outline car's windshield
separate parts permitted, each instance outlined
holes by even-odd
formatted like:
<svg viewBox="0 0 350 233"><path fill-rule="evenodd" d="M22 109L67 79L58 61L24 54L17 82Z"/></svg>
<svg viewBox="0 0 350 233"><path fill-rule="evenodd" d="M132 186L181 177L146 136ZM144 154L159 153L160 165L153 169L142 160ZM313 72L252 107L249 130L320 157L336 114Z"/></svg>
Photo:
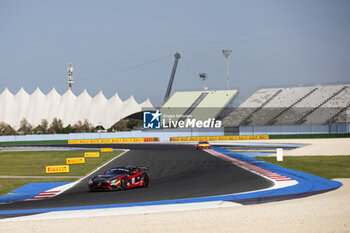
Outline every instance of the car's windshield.
<svg viewBox="0 0 350 233"><path fill-rule="evenodd" d="M117 169L112 169L106 172L107 175L117 175L121 174L120 175L128 173L128 170L126 169L119 168Z"/></svg>

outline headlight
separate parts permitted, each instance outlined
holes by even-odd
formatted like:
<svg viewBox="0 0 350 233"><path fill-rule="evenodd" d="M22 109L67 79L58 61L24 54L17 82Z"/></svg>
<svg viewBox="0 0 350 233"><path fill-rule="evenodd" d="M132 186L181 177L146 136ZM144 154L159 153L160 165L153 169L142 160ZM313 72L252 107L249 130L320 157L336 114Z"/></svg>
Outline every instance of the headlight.
<svg viewBox="0 0 350 233"><path fill-rule="evenodd" d="M117 180L114 180L113 179L112 184L116 184L116 185L120 183L120 180L116 179Z"/></svg>
<svg viewBox="0 0 350 233"><path fill-rule="evenodd" d="M89 184L92 184L93 182L91 178L89 181Z"/></svg>

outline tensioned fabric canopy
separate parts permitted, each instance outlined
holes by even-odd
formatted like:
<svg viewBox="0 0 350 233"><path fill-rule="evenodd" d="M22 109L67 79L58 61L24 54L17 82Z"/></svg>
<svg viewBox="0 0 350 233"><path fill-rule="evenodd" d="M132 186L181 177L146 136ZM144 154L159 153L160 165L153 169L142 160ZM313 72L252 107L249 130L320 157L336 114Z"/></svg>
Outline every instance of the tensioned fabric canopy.
<svg viewBox="0 0 350 233"><path fill-rule="evenodd" d="M139 104L132 95L125 101L121 100L117 93L108 100L101 91L95 96L91 97L85 89L80 95L76 96L71 90L67 90L62 96L53 88L46 96L38 87L32 94L28 94L22 87L14 96L7 88L0 94L0 122L5 122L17 130L20 126L20 121L24 118L34 126L40 125L42 119L46 119L50 124L55 117L62 120L64 126L73 125L79 121L84 121L86 118L93 126L101 125L109 129L113 124L126 117L135 113L142 111L142 109L152 109L153 107L149 99Z"/></svg>

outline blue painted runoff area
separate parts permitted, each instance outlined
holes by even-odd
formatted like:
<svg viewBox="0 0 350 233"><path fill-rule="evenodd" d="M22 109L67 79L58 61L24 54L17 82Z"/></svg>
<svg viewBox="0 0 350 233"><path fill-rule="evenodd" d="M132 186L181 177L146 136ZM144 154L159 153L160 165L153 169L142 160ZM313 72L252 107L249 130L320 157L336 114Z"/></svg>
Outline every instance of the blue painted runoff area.
<svg viewBox="0 0 350 233"><path fill-rule="evenodd" d="M66 207L50 208L38 209L16 210L0 211L0 215L19 214L30 214L58 211L84 210L91 209L118 208L126 207L147 206L194 203L218 201L230 201L244 204L244 200L253 200L253 203L259 203L264 199L272 201L279 200L278 197L288 197L283 199L289 199L301 197L304 195L321 192L333 190L342 186L342 183L330 180L309 174L292 170L265 162L237 153L228 151L224 149L212 146L212 149L231 157L251 164L258 167L283 175L298 181L299 183L296 185L284 188L272 190L258 191L249 193L237 194L232 194L216 196L172 200L148 202L117 204L82 206Z"/></svg>
<svg viewBox="0 0 350 233"><path fill-rule="evenodd" d="M21 201L32 198L41 193L54 188L70 183L71 182L45 182L41 183L30 183L23 186L9 193L2 196L0 196L0 203L9 202Z"/></svg>
<svg viewBox="0 0 350 233"><path fill-rule="evenodd" d="M253 157L246 156L240 153L231 152L221 148L213 147L212 149L216 151L224 154L231 157L248 163L253 165L290 178L298 181L298 184L293 186L288 187L275 190L259 191L251 193L243 194L239 194L233 195L235 199L244 199L259 198L290 195L290 196L310 193L314 193L331 190L341 187L342 183L313 175L293 170L269 163L252 158Z"/></svg>

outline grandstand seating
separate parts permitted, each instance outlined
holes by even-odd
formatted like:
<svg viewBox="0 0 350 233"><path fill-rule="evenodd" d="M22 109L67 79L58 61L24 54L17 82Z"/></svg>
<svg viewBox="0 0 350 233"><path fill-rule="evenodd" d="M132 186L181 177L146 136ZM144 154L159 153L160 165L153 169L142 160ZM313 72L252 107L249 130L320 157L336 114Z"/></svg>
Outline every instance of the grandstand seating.
<svg viewBox="0 0 350 233"><path fill-rule="evenodd" d="M224 125L235 126L241 125L248 116L249 116L255 111L265 104L268 100L271 100L271 97L275 95L280 89L260 89L254 93L237 108L233 111L226 117L222 120Z"/></svg>
<svg viewBox="0 0 350 233"><path fill-rule="evenodd" d="M229 104L232 100L238 93L238 91L232 91L218 90L216 91L209 91L206 96L198 105L193 111L191 114L192 118L196 118L198 120L206 120L209 118L217 118L226 106L230 105Z"/></svg>
<svg viewBox="0 0 350 233"><path fill-rule="evenodd" d="M248 125L246 126L281 125L310 124L317 124L340 123L349 122L350 100L350 85L327 85L325 86L319 86L305 87L261 89L254 93L238 107L231 112L223 121L223 125L228 127Z"/></svg>
<svg viewBox="0 0 350 233"><path fill-rule="evenodd" d="M251 118L251 125L262 124L264 125L268 124L272 124L273 120L271 119L276 119L280 115L281 115L285 112L290 108L294 106L299 102L315 91L318 88L310 87L298 87L294 88L283 88L281 92L261 109L262 110L254 114Z"/></svg>
<svg viewBox="0 0 350 233"><path fill-rule="evenodd" d="M184 120L188 117L185 116L192 116L189 118L195 118L198 120L206 120L209 118L216 118L220 115L224 108L228 106L236 96L239 92L236 90L215 90L211 91L207 91L185 92L175 92L169 99L161 108L162 116L172 120Z"/></svg>
<svg viewBox="0 0 350 233"><path fill-rule="evenodd" d="M187 109L189 109L200 96L203 93L200 91L195 91L191 92L175 92L167 101L161 108L161 112L163 117L166 116L167 119L176 120L178 120L185 113Z"/></svg>
<svg viewBox="0 0 350 233"><path fill-rule="evenodd" d="M319 86L318 89L306 98L301 101L283 115L277 119L275 125L286 125L301 124L306 123L302 120L305 119L310 112L319 107L324 103L332 98L333 95L339 91L345 86L341 85L333 85L331 86Z"/></svg>
<svg viewBox="0 0 350 233"><path fill-rule="evenodd" d="M305 123L308 124L322 124L330 120L329 122L332 122L331 118L339 113L339 115L335 117L334 118L334 119L336 123L336 118L342 117L345 121L346 113L345 109L349 108L350 100L350 86L346 86L344 87L343 87L341 92L337 95L336 95L328 101L323 104L320 108L316 109L313 113L308 116Z"/></svg>

